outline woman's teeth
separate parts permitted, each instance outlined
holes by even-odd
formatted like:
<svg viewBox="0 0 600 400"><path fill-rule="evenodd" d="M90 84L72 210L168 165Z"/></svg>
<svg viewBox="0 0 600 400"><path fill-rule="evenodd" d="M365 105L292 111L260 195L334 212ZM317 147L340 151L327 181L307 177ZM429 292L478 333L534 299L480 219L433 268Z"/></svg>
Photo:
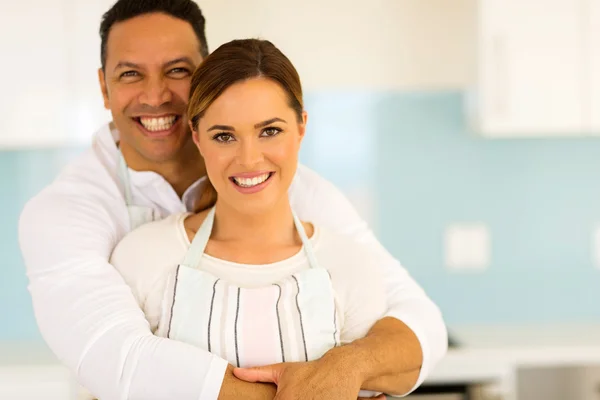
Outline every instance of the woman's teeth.
<svg viewBox="0 0 600 400"><path fill-rule="evenodd" d="M270 173L266 173L252 178L250 178L234 177L233 179L236 184L242 187L252 187L260 184L264 182L270 177Z"/></svg>
<svg viewBox="0 0 600 400"><path fill-rule="evenodd" d="M139 118L140 123L149 131L163 131L167 130L171 128L175 122L177 118L176 116L171 116L167 117L153 118L143 117Z"/></svg>

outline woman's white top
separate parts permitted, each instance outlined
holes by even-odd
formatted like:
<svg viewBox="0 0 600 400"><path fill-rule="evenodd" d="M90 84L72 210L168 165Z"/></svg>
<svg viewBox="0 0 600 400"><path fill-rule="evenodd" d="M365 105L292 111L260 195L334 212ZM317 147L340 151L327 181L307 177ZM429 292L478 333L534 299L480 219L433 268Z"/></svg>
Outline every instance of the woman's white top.
<svg viewBox="0 0 600 400"><path fill-rule="evenodd" d="M366 246L357 243L348 237L315 226L311 242L320 265L329 271L335 295L336 307L341 320L340 342L344 344L365 336L375 322L383 317L386 309L386 302L379 258ZM155 333L159 325L163 298L168 280L182 261L190 245L183 222L188 213L179 213L162 220L144 225L127 235L116 247L111 258L111 263L121 274L132 290L152 329ZM204 254L202 262L203 270L234 285L251 288L269 285L309 267L305 252L299 250L296 254L282 261L264 265L253 265L234 263Z"/></svg>

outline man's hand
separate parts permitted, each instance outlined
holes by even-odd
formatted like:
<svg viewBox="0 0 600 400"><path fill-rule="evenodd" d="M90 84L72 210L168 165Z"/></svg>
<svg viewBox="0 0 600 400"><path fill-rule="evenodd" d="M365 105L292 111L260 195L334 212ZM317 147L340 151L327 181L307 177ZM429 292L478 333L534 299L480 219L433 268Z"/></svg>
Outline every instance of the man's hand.
<svg viewBox="0 0 600 400"><path fill-rule="evenodd" d="M249 382L269 382L277 385L277 392L274 400L292 400L301 399L310 400L314 399L343 400L356 400L360 389L362 378L359 372L346 369L340 369L340 365L337 360L324 357L318 360L309 362L283 363L260 367L243 369L239 368L234 369L234 374L237 378ZM384 399L384 395L377 398ZM345 370L345 373L340 373Z"/></svg>

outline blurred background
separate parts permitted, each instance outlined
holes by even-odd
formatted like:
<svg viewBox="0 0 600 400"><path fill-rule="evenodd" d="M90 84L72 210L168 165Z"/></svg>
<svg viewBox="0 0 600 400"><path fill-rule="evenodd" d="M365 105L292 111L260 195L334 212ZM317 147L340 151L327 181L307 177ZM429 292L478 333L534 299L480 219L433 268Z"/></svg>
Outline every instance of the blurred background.
<svg viewBox="0 0 600 400"><path fill-rule="evenodd" d="M600 372L587 366L600 365L600 0L303 0L199 0L207 21L209 50L233 38L259 37L271 40L294 62L303 81L309 126L301 161L344 190L385 246L419 282L440 307L458 347L448 360L468 348L499 350L493 355L472 354L440 366L430 386L450 386L457 392L483 382L497 385L490 392L472 394L486 398L555 399L599 399ZM42 343L33 314L15 229L24 203L52 180L64 165L89 145L95 131L111 117L103 108L96 74L100 63L99 22L114 0L32 0L26 3L3 0L0 6L0 44L3 56L0 65L0 204L0 343ZM516 368L515 359L505 360L507 348L531 349L535 345L543 344L543 354L557 354L538 371L516 374L540 360L528 352L523 367ZM477 373L488 367L494 357L504 360L500 372L475 379L454 369L468 364ZM530 391L532 386L546 388L544 393Z"/></svg>

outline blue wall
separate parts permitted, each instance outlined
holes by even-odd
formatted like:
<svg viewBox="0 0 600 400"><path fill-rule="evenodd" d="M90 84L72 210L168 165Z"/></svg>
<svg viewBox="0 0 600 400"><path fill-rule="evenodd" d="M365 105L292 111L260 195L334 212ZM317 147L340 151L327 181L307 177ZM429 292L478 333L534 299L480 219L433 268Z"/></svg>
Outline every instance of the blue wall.
<svg viewBox="0 0 600 400"><path fill-rule="evenodd" d="M330 92L308 94L309 128L301 159L346 191L364 190L372 194L376 203L375 226L382 242L404 265L441 307L449 324L482 323L600 322L600 270L593 266L591 258L591 237L593 229L600 224L600 139L485 140L468 132L463 115L463 101L461 93L391 93ZM3 259L0 271L0 320L7 323L0 330L0 339L39 338L33 317L22 262L17 248L16 229L18 214L25 200L50 181L76 150L59 150L0 152L0 166L3 176L0 182L1 205L0 248ZM443 233L447 223L477 221L488 224L492 237L492 265L482 273L451 273L443 265Z"/></svg>

